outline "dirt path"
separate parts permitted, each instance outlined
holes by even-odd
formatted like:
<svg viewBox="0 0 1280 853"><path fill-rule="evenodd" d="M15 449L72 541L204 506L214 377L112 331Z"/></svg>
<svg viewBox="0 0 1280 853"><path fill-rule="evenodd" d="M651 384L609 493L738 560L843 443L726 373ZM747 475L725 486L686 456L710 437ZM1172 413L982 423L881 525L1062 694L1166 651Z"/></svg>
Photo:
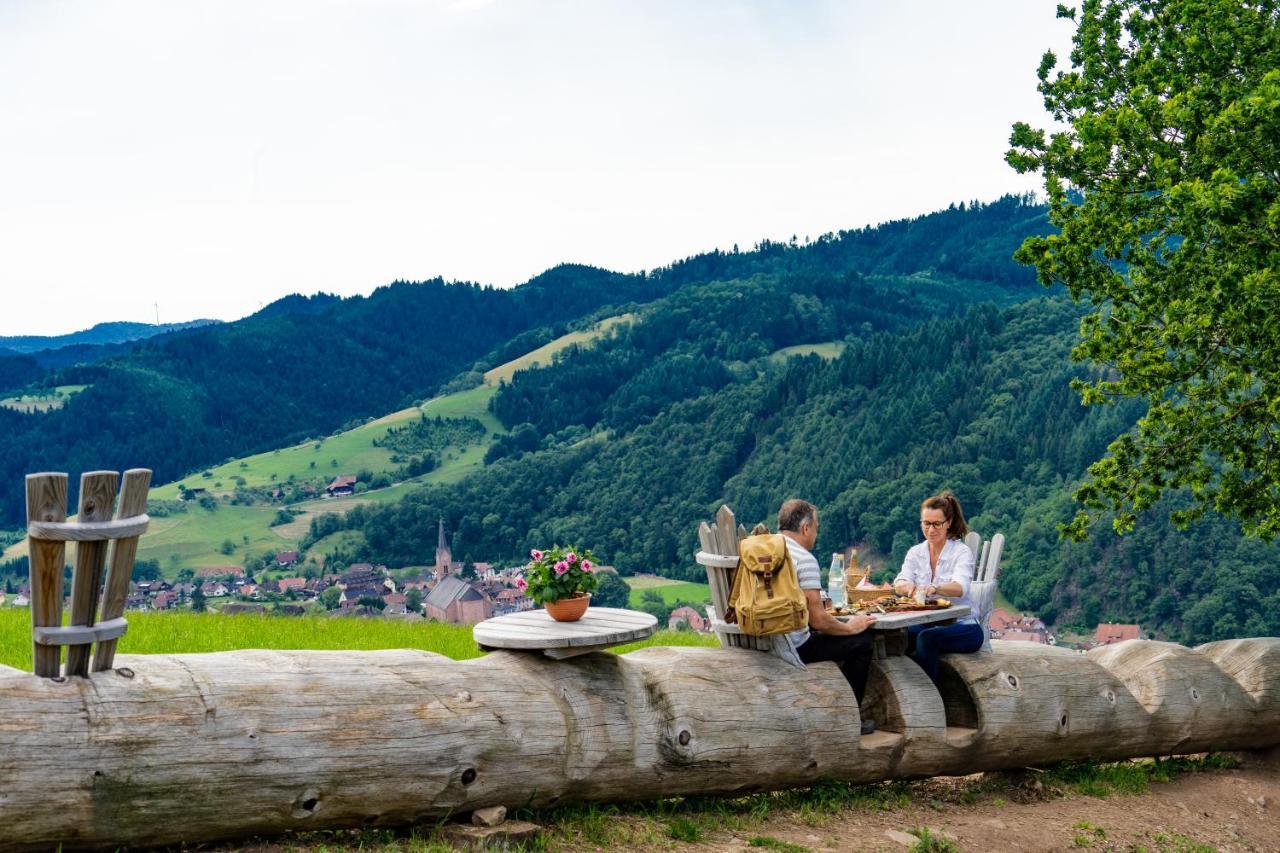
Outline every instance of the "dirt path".
<svg viewBox="0 0 1280 853"><path fill-rule="evenodd" d="M814 791L790 801L759 798L744 812L710 796L689 810L665 810L662 805L588 806L532 816L547 830L539 849L577 853L637 851L739 852L870 851L905 853L920 841L909 832L927 829L939 840L932 846L914 847L919 853L1081 851L1114 851L1158 853L1207 853L1211 851L1280 851L1280 749L1265 755L1237 754L1238 768L1185 770L1168 782L1151 782L1144 792L1091 797L1064 783L1062 776L1027 773L926 780L860 788L856 799L826 801ZM430 826L412 830L358 830L312 833L209 847L211 853L235 850L256 853L332 853L361 850L385 853L433 853L452 849Z"/></svg>
<svg viewBox="0 0 1280 853"><path fill-rule="evenodd" d="M960 851L1039 851L1090 850L1101 851L1280 851L1280 762L1247 759L1240 768L1185 775L1167 783L1154 783L1147 793L1100 798L1078 795L1037 799L1020 804L997 797L971 805L919 803L879 812L847 811L818 822L798 816L773 817L751 833L714 833L698 844L679 845L677 850L726 850L796 849L760 841L763 836L813 850L908 850L904 837L889 834L926 827L952 841Z"/></svg>

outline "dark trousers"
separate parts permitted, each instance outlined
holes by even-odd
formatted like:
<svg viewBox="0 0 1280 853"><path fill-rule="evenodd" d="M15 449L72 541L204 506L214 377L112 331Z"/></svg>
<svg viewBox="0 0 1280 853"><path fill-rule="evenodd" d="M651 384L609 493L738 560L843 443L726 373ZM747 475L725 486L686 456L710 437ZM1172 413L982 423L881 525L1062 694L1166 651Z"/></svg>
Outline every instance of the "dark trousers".
<svg viewBox="0 0 1280 853"><path fill-rule="evenodd" d="M855 635L835 636L812 631L808 640L797 649L799 656L804 663L829 661L837 663L860 704L864 696L873 649L873 645L869 630Z"/></svg>
<svg viewBox="0 0 1280 853"><path fill-rule="evenodd" d="M908 653L935 683L938 679L940 655L948 653L972 653L981 648L984 638L983 627L975 623L955 623L941 626L913 625L908 627Z"/></svg>

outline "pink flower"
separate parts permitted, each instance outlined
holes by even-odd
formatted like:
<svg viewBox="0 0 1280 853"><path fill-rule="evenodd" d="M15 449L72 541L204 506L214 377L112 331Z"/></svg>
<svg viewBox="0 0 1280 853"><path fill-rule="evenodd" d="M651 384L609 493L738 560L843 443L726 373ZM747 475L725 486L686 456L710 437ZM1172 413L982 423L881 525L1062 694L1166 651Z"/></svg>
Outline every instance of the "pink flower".
<svg viewBox="0 0 1280 853"><path fill-rule="evenodd" d="M583 560L581 568L585 571L590 572L593 567L592 563L588 560Z"/></svg>
<svg viewBox="0 0 1280 853"><path fill-rule="evenodd" d="M528 584L526 580L522 577L517 577L515 580L515 587L520 590L523 591L527 590Z"/></svg>
<svg viewBox="0 0 1280 853"><path fill-rule="evenodd" d="M555 563L554 568L557 575L562 575L567 572L569 568L569 564L562 560Z"/></svg>
<svg viewBox="0 0 1280 853"><path fill-rule="evenodd" d="M566 559L569 564L575 563L578 559L577 555L573 552L569 552L566 556Z"/></svg>
<svg viewBox="0 0 1280 853"><path fill-rule="evenodd" d="M537 549L533 549L531 553L532 560L539 561L543 559L543 553Z"/></svg>

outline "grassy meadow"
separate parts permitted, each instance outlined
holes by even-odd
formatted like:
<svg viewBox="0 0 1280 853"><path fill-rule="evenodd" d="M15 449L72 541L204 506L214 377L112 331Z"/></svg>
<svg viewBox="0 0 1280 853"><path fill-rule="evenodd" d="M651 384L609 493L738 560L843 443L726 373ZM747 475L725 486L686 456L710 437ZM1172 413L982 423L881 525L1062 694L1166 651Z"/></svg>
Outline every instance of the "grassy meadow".
<svg viewBox="0 0 1280 853"><path fill-rule="evenodd" d="M797 345L783 348L773 352L770 356L770 360L776 362L782 362L792 357L798 357L810 355L817 355L826 360L832 360L838 358L845 349L845 343L840 341Z"/></svg>
<svg viewBox="0 0 1280 853"><path fill-rule="evenodd" d="M40 394L28 394L12 396L0 399L0 406L24 413L43 412L57 409L63 406L69 397L86 389L89 385L62 385Z"/></svg>
<svg viewBox="0 0 1280 853"><path fill-rule="evenodd" d="M569 333L525 355L487 371L484 375L485 385L496 387L500 381L509 381L517 371L549 365L555 354L575 344L586 344L595 340L619 324L629 322L634 319L635 314L630 313L604 319L588 330Z"/></svg>
<svg viewBox="0 0 1280 853"><path fill-rule="evenodd" d="M119 642L118 652L124 654L202 653L247 649L367 650L397 648L422 649L460 660L483 655L472 639L471 627L424 621L405 621L374 618L246 614L230 615L186 612L128 612L129 631ZM31 670L31 635L30 612L25 608L0 608L0 665ZM651 645L719 645L714 637L685 632L660 631L648 640L614 649L618 654Z"/></svg>
<svg viewBox="0 0 1280 853"><path fill-rule="evenodd" d="M710 601L709 585L705 583L684 582L650 575L623 578L631 588L629 605L637 609L643 600L644 593L648 591L657 592L667 604L673 604L679 600L696 605L704 604Z"/></svg>

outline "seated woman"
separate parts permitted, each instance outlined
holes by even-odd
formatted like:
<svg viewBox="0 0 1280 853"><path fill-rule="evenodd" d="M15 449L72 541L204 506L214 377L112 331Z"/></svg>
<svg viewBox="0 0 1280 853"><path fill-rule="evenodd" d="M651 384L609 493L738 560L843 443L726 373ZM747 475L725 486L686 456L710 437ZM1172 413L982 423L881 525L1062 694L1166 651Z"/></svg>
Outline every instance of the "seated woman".
<svg viewBox="0 0 1280 853"><path fill-rule="evenodd" d="M901 570L894 581L894 590L901 595L914 595L921 588L926 596L940 595L958 604L967 604L977 612L969 598L969 588L974 574L975 556L963 541L967 528L958 499L947 490L938 495L928 498L921 504L920 521L925 540L908 551ZM908 652L934 682L938 680L939 656L946 653L973 653L982 646L984 639L982 626L971 616L948 625L915 625L908 628L909 645Z"/></svg>

